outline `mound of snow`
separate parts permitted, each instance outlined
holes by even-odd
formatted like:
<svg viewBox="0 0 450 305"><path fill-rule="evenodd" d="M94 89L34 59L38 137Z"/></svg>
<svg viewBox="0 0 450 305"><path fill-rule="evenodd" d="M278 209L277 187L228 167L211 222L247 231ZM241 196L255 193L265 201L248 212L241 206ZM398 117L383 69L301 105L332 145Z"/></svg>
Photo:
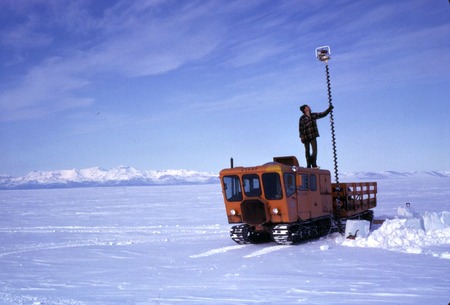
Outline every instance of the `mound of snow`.
<svg viewBox="0 0 450 305"><path fill-rule="evenodd" d="M447 252L438 254L427 251L426 248L443 245L450 245L450 212L446 211L441 213L431 212L426 212L421 215L414 214L413 210L409 210L399 209L400 213L399 217L387 220L376 230L366 237L358 237L354 240L346 239L341 239L341 245L355 247L368 247L377 248L408 253L429 253L446 258L450 257Z"/></svg>

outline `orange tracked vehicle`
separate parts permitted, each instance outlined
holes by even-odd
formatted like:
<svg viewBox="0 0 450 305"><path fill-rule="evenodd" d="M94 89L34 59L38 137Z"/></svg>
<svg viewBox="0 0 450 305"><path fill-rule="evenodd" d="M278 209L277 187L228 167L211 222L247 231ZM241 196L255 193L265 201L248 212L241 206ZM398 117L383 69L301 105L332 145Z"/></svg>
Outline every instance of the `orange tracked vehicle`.
<svg viewBox="0 0 450 305"><path fill-rule="evenodd" d="M223 169L220 173L220 177L228 222L235 225L231 227L230 236L237 244L258 243L272 240L280 244L294 244L326 235L333 230L341 231L347 219L361 219L372 221L374 212L370 210L376 206L377 182L331 183L331 176L328 170L316 169L300 167L296 157L288 157L275 157L272 162L263 165L250 167L234 167Z"/></svg>
<svg viewBox="0 0 450 305"><path fill-rule="evenodd" d="M377 182L339 183L335 133L330 79L328 63L331 57L331 51L329 46L316 48L316 58L325 64L329 105L331 109L330 114L330 121L334 163L335 183L331 183L331 176L328 170L300 167L296 157L275 157L272 162L263 165L250 167L234 167L231 161L231 168L221 170L220 176L228 222L233 225L230 231L230 237L239 244L254 243L272 240L280 244L293 244L327 235L333 229L343 233L343 227L348 219L354 219L373 220L373 208L377 205ZM351 236L356 237L357 230Z"/></svg>

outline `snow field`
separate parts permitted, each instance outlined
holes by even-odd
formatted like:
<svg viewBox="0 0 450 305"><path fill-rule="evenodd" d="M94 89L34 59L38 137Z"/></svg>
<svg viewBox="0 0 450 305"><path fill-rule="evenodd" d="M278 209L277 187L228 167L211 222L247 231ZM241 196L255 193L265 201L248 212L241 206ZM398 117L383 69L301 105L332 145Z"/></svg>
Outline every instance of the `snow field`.
<svg viewBox="0 0 450 305"><path fill-rule="evenodd" d="M373 226L368 236L349 240L337 234L296 246L281 246L271 243L256 245L237 245L229 237L229 230L219 185L170 186L0 191L0 305L45 304L69 305L138 304L337 304L448 304L450 300L448 213L450 209L448 179L379 180L378 206L374 213L377 218L389 218L382 225ZM414 212L408 219L397 209L409 201ZM423 191L417 192L424 185Z"/></svg>

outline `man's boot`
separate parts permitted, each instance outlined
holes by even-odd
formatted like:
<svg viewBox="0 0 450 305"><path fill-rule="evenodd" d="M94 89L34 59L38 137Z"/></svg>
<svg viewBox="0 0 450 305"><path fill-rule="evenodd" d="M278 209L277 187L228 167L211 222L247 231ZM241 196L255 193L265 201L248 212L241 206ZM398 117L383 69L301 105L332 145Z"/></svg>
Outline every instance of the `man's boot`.
<svg viewBox="0 0 450 305"><path fill-rule="evenodd" d="M316 161L317 157L311 157L311 164L313 168L319 168L316 163Z"/></svg>
<svg viewBox="0 0 450 305"><path fill-rule="evenodd" d="M312 157L308 157L306 158L307 162L307 168L311 168L312 166Z"/></svg>

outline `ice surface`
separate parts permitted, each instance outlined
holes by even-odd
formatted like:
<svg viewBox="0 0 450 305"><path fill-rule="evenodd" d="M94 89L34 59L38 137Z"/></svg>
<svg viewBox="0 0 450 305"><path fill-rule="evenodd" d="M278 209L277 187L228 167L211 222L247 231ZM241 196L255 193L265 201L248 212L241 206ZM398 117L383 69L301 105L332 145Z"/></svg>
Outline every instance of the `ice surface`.
<svg viewBox="0 0 450 305"><path fill-rule="evenodd" d="M254 245L237 245L229 237L227 222L219 184L181 186L119 187L0 191L0 305L56 304L60 305L111 304L381 304L448 304L450 300L450 240L449 235L450 185L447 177L409 177L378 180L378 206L375 210L375 218L389 218L381 225L372 227L369 236L349 240L338 234L296 246L280 246L273 243ZM408 201L419 218L404 218L397 214L398 206L404 206Z"/></svg>

